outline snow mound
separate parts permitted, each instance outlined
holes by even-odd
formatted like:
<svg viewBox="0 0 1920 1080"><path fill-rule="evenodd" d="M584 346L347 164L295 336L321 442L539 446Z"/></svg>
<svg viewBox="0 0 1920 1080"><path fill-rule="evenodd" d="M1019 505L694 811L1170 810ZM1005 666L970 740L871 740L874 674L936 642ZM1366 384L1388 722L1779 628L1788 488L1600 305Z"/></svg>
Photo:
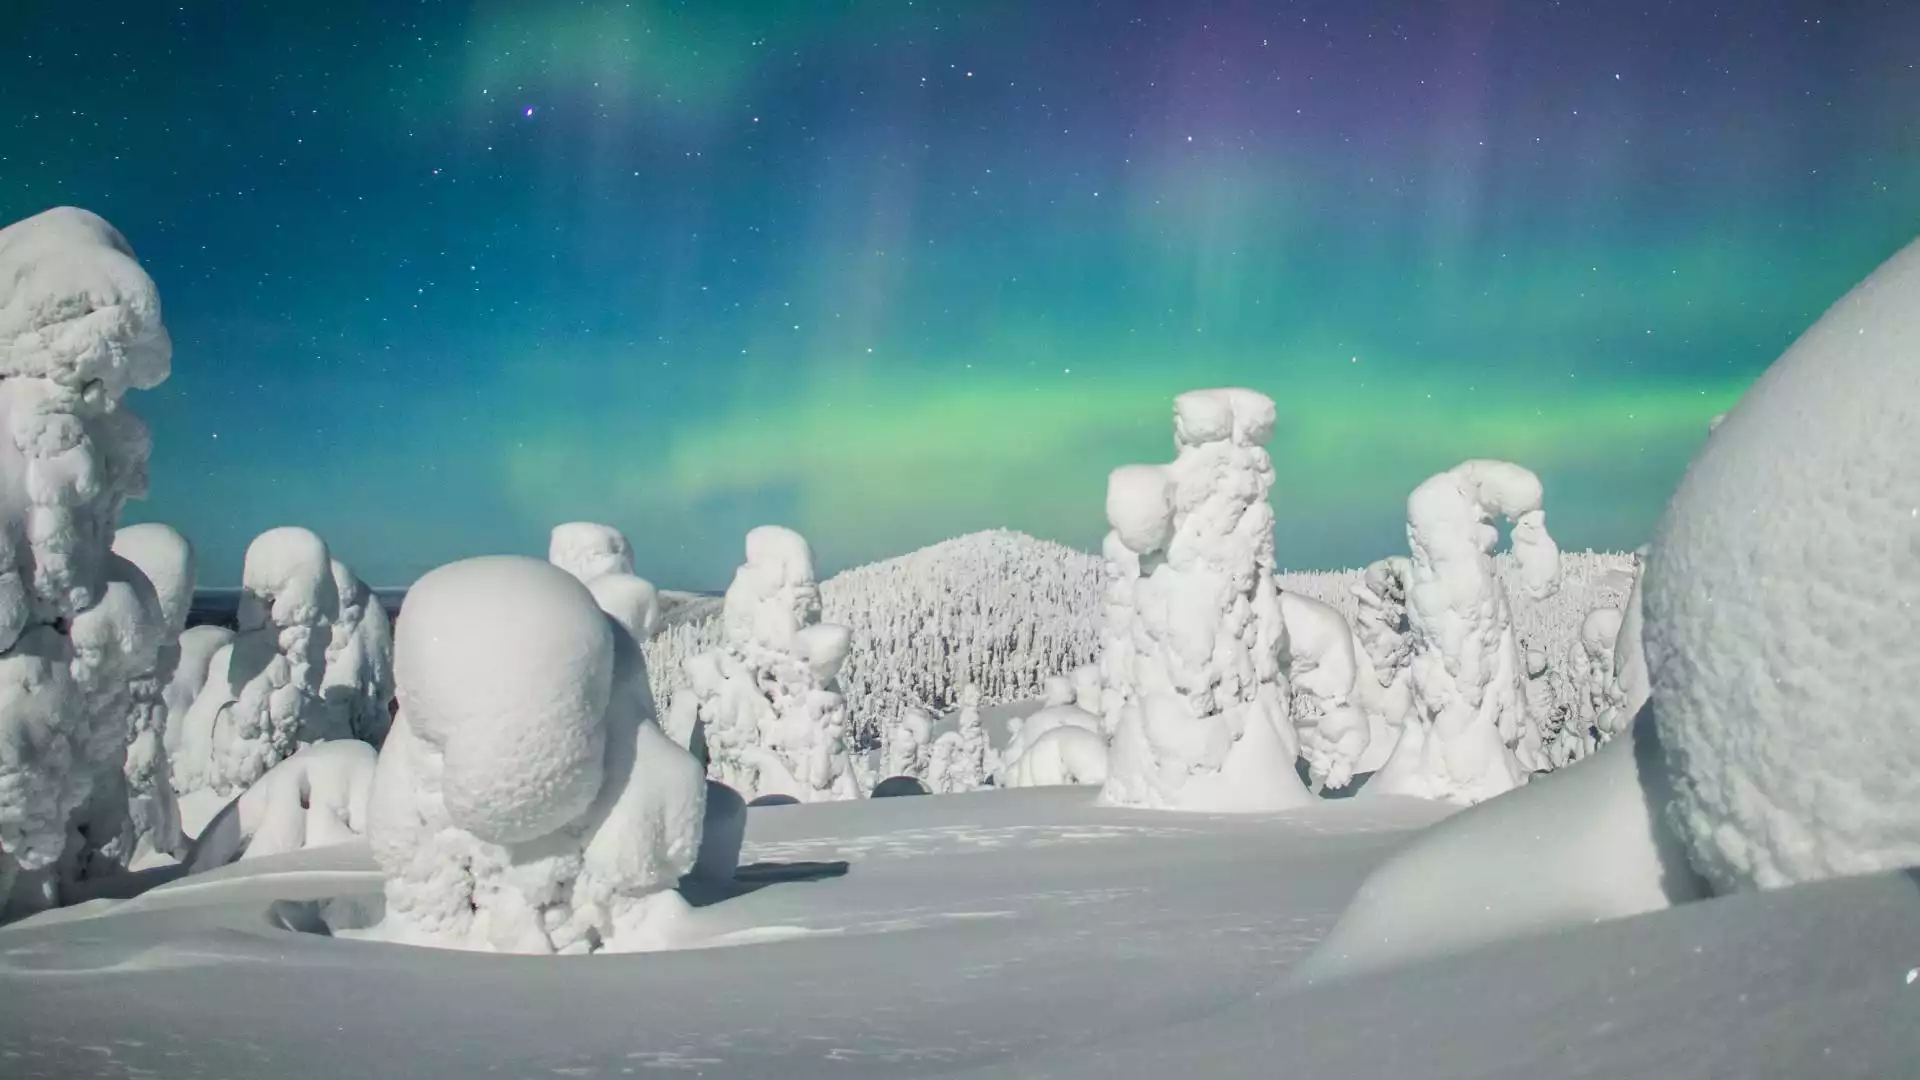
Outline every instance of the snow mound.
<svg viewBox="0 0 1920 1080"><path fill-rule="evenodd" d="M184 861L189 873L200 873L238 861L352 841L366 834L369 801L379 753L370 745L355 740L337 740L308 745L276 765L222 810L201 831Z"/></svg>
<svg viewBox="0 0 1920 1080"><path fill-rule="evenodd" d="M1550 932L1665 908L1705 894L1686 861L1684 847L1660 815L1669 795L1658 737L1649 719L1590 758L1501 797L1478 804L1430 828L1373 872L1316 952L1291 973L1296 982L1320 982L1457 953L1503 939Z"/></svg>
<svg viewBox="0 0 1920 1080"><path fill-rule="evenodd" d="M1190 391L1174 399L1176 459L1165 466L1124 466L1110 475L1106 510L1112 530L1103 545L1110 585L1102 647L1112 745L1102 800L1109 805L1212 811L1260 811L1302 807L1315 801L1294 771L1299 749L1289 716L1288 688L1281 664L1288 640L1274 579L1272 510L1267 501L1274 472L1264 444L1272 435L1276 413L1272 400L1249 389Z"/></svg>
<svg viewBox="0 0 1920 1080"><path fill-rule="evenodd" d="M1714 431L1685 474L1657 531L1644 577L1644 635L1653 709L1676 772L1674 813L1697 866L1719 889L1769 888L1920 863L1920 739L1915 738L1914 694L1920 687L1920 425L1920 242L1896 254L1831 308L1768 369Z"/></svg>
<svg viewBox="0 0 1920 1080"><path fill-rule="evenodd" d="M610 526L588 522L571 522L555 526L550 533L549 561L586 584L607 573L633 574L635 567L632 547L627 537L619 530Z"/></svg>
<svg viewBox="0 0 1920 1080"><path fill-rule="evenodd" d="M1048 729L1034 739L1005 770L1001 786L1012 788L1064 785L1101 785L1107 782L1109 770L1107 742L1099 732L1071 724L1061 724Z"/></svg>

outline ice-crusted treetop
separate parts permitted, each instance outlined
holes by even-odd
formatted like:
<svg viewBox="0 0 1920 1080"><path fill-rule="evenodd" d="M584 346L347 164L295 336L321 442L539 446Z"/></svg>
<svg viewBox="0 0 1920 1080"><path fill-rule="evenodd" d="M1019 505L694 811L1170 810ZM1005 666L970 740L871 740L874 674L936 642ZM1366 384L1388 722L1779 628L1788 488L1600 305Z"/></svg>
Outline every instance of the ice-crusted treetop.
<svg viewBox="0 0 1920 1080"><path fill-rule="evenodd" d="M600 790L615 641L607 618L583 583L549 563L516 555L470 559L443 566L421 577L409 590L396 630L395 673L400 706L415 734L443 755L442 791L450 821L481 839L504 844L540 838L581 816Z"/></svg>
<svg viewBox="0 0 1920 1080"><path fill-rule="evenodd" d="M98 215L73 207L58 207L0 229L0 378L41 377L73 388L96 384L105 396L116 400L131 388L146 389L157 385L168 376L172 345L162 322L158 292L122 235Z"/></svg>
<svg viewBox="0 0 1920 1080"><path fill-rule="evenodd" d="M1684 476L1655 534L1642 579L1643 629L1654 716L1674 774L1673 817L1688 840L1692 862L1720 889L1767 887L1920 864L1920 728L1914 705L1920 686L1920 397L1920 245L1919 241L1900 251L1832 307L1760 377L1707 440Z"/></svg>
<svg viewBox="0 0 1920 1080"><path fill-rule="evenodd" d="M192 599L196 575L195 555L191 543L173 527L159 523L145 523L120 527L113 537L112 552L138 567L152 585L170 635L176 637L184 630Z"/></svg>
<svg viewBox="0 0 1920 1080"><path fill-rule="evenodd" d="M550 531L549 561L585 583L602 575L610 573L632 574L635 569L633 550L628 538L618 529L603 524L582 521L559 524Z"/></svg>
<svg viewBox="0 0 1920 1080"><path fill-rule="evenodd" d="M1504 517L1513 524L1509 543L1528 594L1538 597L1549 593L1559 577L1559 551L1545 528L1542 483L1532 471L1510 462L1479 459L1465 462L1422 483L1408 499L1409 530L1416 550L1426 550L1437 564L1453 558L1488 559L1499 538L1491 519Z"/></svg>
<svg viewBox="0 0 1920 1080"><path fill-rule="evenodd" d="M334 581L331 555L324 540L309 530L295 525L270 529L253 539L244 557L241 598L236 621L243 632L271 625L281 627L315 625L336 615L341 601Z"/></svg>
<svg viewBox="0 0 1920 1080"><path fill-rule="evenodd" d="M745 543L746 560L738 569L724 599L723 622L727 639L737 645L754 644L783 651L791 649L793 636L802 628L819 622L820 600L810 545L801 534L782 526L760 526L749 531Z"/></svg>
<svg viewBox="0 0 1920 1080"><path fill-rule="evenodd" d="M624 627L637 643L645 643L661 629L662 617L658 591L652 583L629 572L610 571L586 580L589 590L602 609Z"/></svg>
<svg viewBox="0 0 1920 1080"><path fill-rule="evenodd" d="M1276 425L1277 407L1270 397L1256 391L1240 388L1216 388L1184 392L1174 399L1176 443L1182 447L1196 447L1211 443L1231 440L1235 445L1245 447L1264 447L1271 438Z"/></svg>

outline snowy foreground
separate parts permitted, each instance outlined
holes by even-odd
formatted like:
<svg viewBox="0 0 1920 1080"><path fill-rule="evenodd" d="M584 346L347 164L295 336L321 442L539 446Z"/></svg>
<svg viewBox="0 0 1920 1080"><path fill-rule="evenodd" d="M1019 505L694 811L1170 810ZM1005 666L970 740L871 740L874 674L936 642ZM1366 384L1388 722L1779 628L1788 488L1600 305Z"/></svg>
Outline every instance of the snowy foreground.
<svg viewBox="0 0 1920 1080"><path fill-rule="evenodd" d="M122 901L92 901L0 929L0 1073L17 1080L39 1077L606 1077L678 1071L709 1077L887 1076L1484 1078L1903 1077L1920 1061L1920 875L1895 873L1709 900L1329 986L1293 987L1287 974L1329 930L1369 870L1448 808L1409 799L1344 800L1276 816L1176 815L1095 807L1093 789L1049 789L754 808L737 885L699 895L683 935L714 947L624 956L522 957L413 948L324 936L325 919L345 929L371 920L383 879L361 843L245 861Z"/></svg>

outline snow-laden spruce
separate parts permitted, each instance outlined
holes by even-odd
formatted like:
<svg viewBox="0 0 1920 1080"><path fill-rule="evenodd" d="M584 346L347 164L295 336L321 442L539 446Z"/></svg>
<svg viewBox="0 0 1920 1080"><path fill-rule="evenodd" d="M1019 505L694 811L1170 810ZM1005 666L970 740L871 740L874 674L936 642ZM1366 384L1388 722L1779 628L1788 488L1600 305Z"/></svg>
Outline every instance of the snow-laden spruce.
<svg viewBox="0 0 1920 1080"><path fill-rule="evenodd" d="M1655 534L1641 588L1651 708L1676 771L1673 813L1698 868L1720 889L1762 888L1920 864L1920 750L1914 702L1920 691L1920 396L1920 241L1899 252L1831 308L1767 370L1712 433L1689 467Z"/></svg>
<svg viewBox="0 0 1920 1080"><path fill-rule="evenodd" d="M390 706L393 696L392 655L392 630L389 618L370 588L339 559L332 558L330 567L338 600L338 612L332 620L319 693L326 707L335 713L335 729L342 720L350 736L378 748L390 725Z"/></svg>
<svg viewBox="0 0 1920 1080"><path fill-rule="evenodd" d="M181 640L192 599L196 570L193 547L179 531L158 522L120 527L113 540L112 551L135 566L152 585L158 607L154 661L148 669L134 676L127 685L131 709L124 755L125 811L133 840L133 854L126 864L137 869L161 857L177 859L187 851L173 785L167 730L170 709L166 693L175 681L182 654Z"/></svg>
<svg viewBox="0 0 1920 1080"><path fill-rule="evenodd" d="M256 536L245 553L235 639L229 648L224 680L213 679L213 668L201 696L216 714L225 708L229 720L210 748L207 787L219 795L237 795L304 742L353 737L345 713L330 708L320 695L333 622L340 610L330 551L322 539L306 528L283 525Z"/></svg>
<svg viewBox="0 0 1920 1080"><path fill-rule="evenodd" d="M727 591L721 617L723 644L686 660L689 688L675 699L672 728L679 736L704 742L711 775L750 799L779 794L805 802L859 797L861 792L849 745L845 700L836 680L850 648L847 628L822 621L811 548L800 534L779 526L761 526L746 535L746 558Z"/></svg>
<svg viewBox="0 0 1920 1080"><path fill-rule="evenodd" d="M978 688L969 684L961 690L956 730L943 733L934 742L929 752L929 763L925 774L926 786L931 794L950 794L977 790L988 784L997 763L979 710L981 698Z"/></svg>
<svg viewBox="0 0 1920 1080"><path fill-rule="evenodd" d="M1247 389L1215 389L1184 393L1174 400L1176 457L1171 464L1124 466L1111 473L1106 506L1111 530L1104 545L1115 585L1102 641L1121 658L1108 669L1113 736L1102 800L1111 805L1218 811L1276 810L1307 805L1315 800L1294 770L1299 748L1289 717L1288 690L1282 665L1288 641L1274 576L1274 514L1268 502L1274 471L1265 447L1277 419L1273 400ZM1119 602L1130 582L1130 601Z"/></svg>
<svg viewBox="0 0 1920 1080"><path fill-rule="evenodd" d="M1411 662L1412 653L1407 614L1407 582L1411 567L1406 557L1394 556L1371 563L1345 591L1356 602L1352 623L1356 652L1355 698L1367 717L1370 736L1364 753L1352 769L1357 774L1371 774L1388 760L1400 737L1401 728L1412 709Z"/></svg>
<svg viewBox="0 0 1920 1080"><path fill-rule="evenodd" d="M151 655L135 665L120 640L123 626L96 616L97 646L117 649L113 660L77 656L71 626L106 598L114 572L110 544L125 499L145 495L150 436L122 399L131 390L155 387L169 375L171 350L156 289L121 235L95 214L64 206L0 229L0 907L23 870L31 875L31 904L52 903L57 889L56 866L79 840L68 826L93 793L95 775L124 769L125 711L113 740L96 724L110 682L142 673L121 671L121 660L143 669L155 661ZM122 560L122 585L146 584L138 571ZM64 861L71 874L79 860Z"/></svg>
<svg viewBox="0 0 1920 1080"><path fill-rule="evenodd" d="M882 744L878 780L896 777L927 778L931 756L933 719L924 709L906 708L886 729Z"/></svg>
<svg viewBox="0 0 1920 1080"><path fill-rule="evenodd" d="M1282 591L1280 605L1287 633L1289 661L1287 676L1291 694L1292 718L1313 791L1347 787L1365 758L1373 735L1368 716L1360 705L1356 634L1335 608L1312 598Z"/></svg>
<svg viewBox="0 0 1920 1080"><path fill-rule="evenodd" d="M1473 803L1510 791L1547 766L1543 735L1526 708L1524 658L1513 625L1505 590L1493 571L1492 550L1498 538L1494 517L1512 522L1511 543L1527 593L1541 598L1559 586L1559 550L1546 531L1540 482L1532 472L1507 462L1473 460L1427 480L1408 499L1408 533L1411 555L1407 589L1415 705L1391 756L1370 781L1365 791Z"/></svg>
<svg viewBox="0 0 1920 1080"><path fill-rule="evenodd" d="M697 763L661 733L653 719L639 645L576 578L547 563L519 557L489 557L448 564L421 578L410 591L397 630L395 665L399 709L378 764L369 807L369 842L386 876L386 913L378 935L393 940L457 948L543 954L642 948L657 944L686 910L673 888L698 860L706 787Z"/></svg>
<svg viewBox="0 0 1920 1080"><path fill-rule="evenodd" d="M549 561L585 583L607 573L634 574L635 566L631 543L621 531L611 526L589 522L571 522L555 526L550 532Z"/></svg>

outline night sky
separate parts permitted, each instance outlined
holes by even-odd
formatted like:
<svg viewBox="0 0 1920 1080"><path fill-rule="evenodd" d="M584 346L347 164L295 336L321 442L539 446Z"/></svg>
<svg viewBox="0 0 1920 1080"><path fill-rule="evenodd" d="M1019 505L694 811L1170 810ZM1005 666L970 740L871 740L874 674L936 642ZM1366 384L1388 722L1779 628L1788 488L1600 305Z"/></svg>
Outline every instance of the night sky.
<svg viewBox="0 0 1920 1080"><path fill-rule="evenodd" d="M724 586L748 527L773 521L802 529L827 571L998 525L1096 548L1108 469L1170 455L1170 396L1201 385L1246 384L1276 398L1279 552L1288 567L1352 566L1404 549L1404 496L1419 480L1468 456L1509 457L1542 473L1552 529L1566 547L1630 548L1643 541L1708 423L1828 304L1920 231L1920 2L1304 2L468 2L189 3L0 1L0 220L77 203L119 226L159 284L176 347L171 381L131 401L155 432L152 492L128 517L176 524L200 547L203 585L236 583L246 541L271 525L307 524L371 582L400 585L442 561L503 550L542 553L552 523L586 517L626 529L645 575L670 588Z"/></svg>

